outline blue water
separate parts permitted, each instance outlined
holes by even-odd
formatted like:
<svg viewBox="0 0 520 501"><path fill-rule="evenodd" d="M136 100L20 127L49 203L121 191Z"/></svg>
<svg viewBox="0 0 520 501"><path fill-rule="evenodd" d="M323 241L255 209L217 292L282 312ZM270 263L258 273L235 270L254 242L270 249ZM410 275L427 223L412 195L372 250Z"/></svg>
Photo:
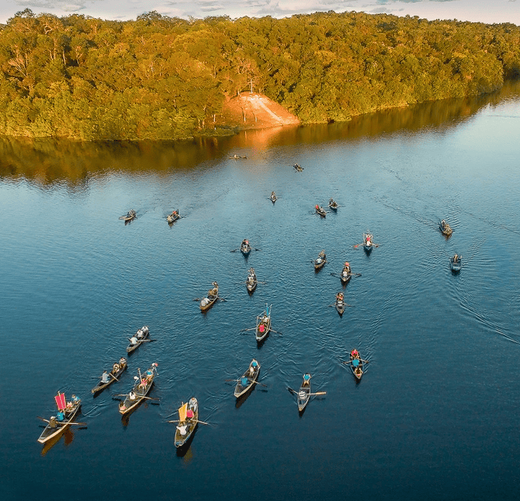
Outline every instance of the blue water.
<svg viewBox="0 0 520 501"><path fill-rule="evenodd" d="M517 459L520 453L519 420L520 222L520 93L518 88L496 97L384 113L345 124L247 132L230 139L210 139L177 144L107 145L2 142L0 172L0 288L1 349L5 382L0 388L1 499L247 499L302 499L362 497L366 499L517 499ZM57 390L83 398L81 420L89 427L68 432L52 447L43 449L36 441L42 429L36 416L50 417ZM122 422L112 395L128 392L138 368L145 369L157 361L159 373L150 400ZM128 336L148 324L152 340L129 357L129 371L95 400L89 392L102 372L124 354ZM173 442L178 407L194 395L200 402L200 418L212 426L199 426L188 449L177 455ZM261 383L247 399L236 404L231 381L243 373L253 357L261 361ZM288 387L297 388L305 372L311 373L313 390L328 393L313 399L301 417ZM250 329L266 304L272 305L273 332L259 348ZM342 361L354 347L370 362L359 385ZM195 300L204 296L215 279L225 300L202 315ZM342 206L323 220L313 213L314 204L325 204L331 196ZM360 276L343 289L337 275L346 259ZM246 291L245 280L252 265L262 283L251 297ZM330 305L341 289L350 307L341 318ZM367 229L379 246L368 255L358 245ZM449 256L462 253L463 269L457 276L450 273ZM244 237L256 248L247 260L236 250ZM329 262L316 274L311 263L324 248ZM443 217L455 231L447 241L436 226ZM164 217L175 208L185 217L169 228ZM127 225L117 218L133 207L139 218ZM272 189L281 198L273 205L268 199ZM235 153L249 158L238 161L228 158ZM294 162L305 168L301 174L293 171Z"/></svg>

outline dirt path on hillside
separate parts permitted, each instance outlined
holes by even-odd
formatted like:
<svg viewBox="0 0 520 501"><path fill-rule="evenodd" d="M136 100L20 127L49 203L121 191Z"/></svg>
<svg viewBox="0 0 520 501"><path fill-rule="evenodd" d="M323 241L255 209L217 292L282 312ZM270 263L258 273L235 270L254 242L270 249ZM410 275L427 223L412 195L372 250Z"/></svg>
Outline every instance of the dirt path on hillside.
<svg viewBox="0 0 520 501"><path fill-rule="evenodd" d="M222 116L223 121L228 125L232 125L237 126L243 129L255 129L289 125L298 125L300 122L298 118L290 113L283 107L262 94L246 92L228 101L224 104Z"/></svg>

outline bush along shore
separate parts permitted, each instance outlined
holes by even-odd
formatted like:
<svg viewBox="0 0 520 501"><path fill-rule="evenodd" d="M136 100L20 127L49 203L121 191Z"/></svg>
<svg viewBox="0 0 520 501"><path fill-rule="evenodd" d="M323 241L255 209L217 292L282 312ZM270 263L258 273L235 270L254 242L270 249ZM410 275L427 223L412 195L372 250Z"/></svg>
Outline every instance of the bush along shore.
<svg viewBox="0 0 520 501"><path fill-rule="evenodd" d="M520 78L520 27L512 24L487 24L356 13L318 13L281 19L212 17L188 21L151 12L126 22L103 20L77 14L61 18L48 14L36 15L26 8L0 27L0 136L55 137L85 140L168 140L233 131L241 124L229 122L223 112L227 103L241 92L251 88L278 103L304 123L344 121L355 115L428 101L490 93L500 88L506 80Z"/></svg>

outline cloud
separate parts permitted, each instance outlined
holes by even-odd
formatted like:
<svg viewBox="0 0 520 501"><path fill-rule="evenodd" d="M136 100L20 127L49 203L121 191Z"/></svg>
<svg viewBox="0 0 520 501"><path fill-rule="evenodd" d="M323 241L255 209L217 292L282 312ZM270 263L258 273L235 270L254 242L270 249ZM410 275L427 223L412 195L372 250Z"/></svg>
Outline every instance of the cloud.
<svg viewBox="0 0 520 501"><path fill-rule="evenodd" d="M86 0L77 0L73 1L69 0L15 0L15 3L19 5L20 7L32 9L39 11L43 9L56 10L60 10L66 12L74 12L86 9L88 1Z"/></svg>

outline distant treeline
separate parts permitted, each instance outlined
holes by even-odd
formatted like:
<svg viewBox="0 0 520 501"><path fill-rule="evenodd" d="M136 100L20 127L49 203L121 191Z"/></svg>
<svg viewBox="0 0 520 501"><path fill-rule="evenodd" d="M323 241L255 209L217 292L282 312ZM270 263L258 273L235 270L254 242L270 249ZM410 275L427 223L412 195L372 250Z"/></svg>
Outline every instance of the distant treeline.
<svg viewBox="0 0 520 501"><path fill-rule="evenodd" d="M520 77L520 27L512 24L489 25L455 21L429 21L417 18L357 13L318 13L281 19L212 17L201 20L188 20L166 17L154 12L140 16L134 21L107 21L76 14L61 18L48 14L35 15L28 9L18 13L0 28L0 135L73 138L85 140L112 140L175 139L217 132L215 128L225 100L252 86L297 115L304 123L348 120L352 116L383 109L434 100L489 93L500 88L506 80Z"/></svg>

